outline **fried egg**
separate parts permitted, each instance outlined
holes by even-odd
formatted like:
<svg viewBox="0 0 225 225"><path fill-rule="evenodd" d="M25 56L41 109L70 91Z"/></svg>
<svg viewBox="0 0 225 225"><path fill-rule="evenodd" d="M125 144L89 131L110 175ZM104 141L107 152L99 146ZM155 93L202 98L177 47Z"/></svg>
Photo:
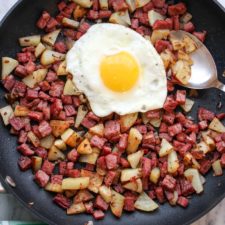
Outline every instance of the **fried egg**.
<svg viewBox="0 0 225 225"><path fill-rule="evenodd" d="M121 115L137 112L144 112L155 109L162 108L167 94L167 84L166 75L163 63L159 55L150 41L145 39L141 35L127 27L115 24L104 23L94 25L78 40L67 54L66 60L67 62L67 71L73 75L73 80L77 88L85 94L89 101L93 111L97 116L104 117L114 112Z"/></svg>

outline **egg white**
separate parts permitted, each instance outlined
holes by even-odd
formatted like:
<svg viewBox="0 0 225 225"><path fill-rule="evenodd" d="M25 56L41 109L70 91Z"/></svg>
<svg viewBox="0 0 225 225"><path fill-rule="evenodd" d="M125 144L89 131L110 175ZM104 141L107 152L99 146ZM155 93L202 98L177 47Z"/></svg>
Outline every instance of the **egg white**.
<svg viewBox="0 0 225 225"><path fill-rule="evenodd" d="M92 109L96 115L101 117L106 116L113 112L122 115L135 112L144 112L155 109L162 108L167 94L167 84L166 75L163 63L160 57L151 43L136 32L123 26L114 24L103 23L94 25L77 41L68 53L66 58L67 64L67 71L73 75L73 80L77 88L85 94L89 101ZM140 74L138 81L132 89L124 93L114 92L107 88L102 81L100 74L100 64L102 59L107 56L121 52L122 51L127 52L133 56L139 64Z"/></svg>

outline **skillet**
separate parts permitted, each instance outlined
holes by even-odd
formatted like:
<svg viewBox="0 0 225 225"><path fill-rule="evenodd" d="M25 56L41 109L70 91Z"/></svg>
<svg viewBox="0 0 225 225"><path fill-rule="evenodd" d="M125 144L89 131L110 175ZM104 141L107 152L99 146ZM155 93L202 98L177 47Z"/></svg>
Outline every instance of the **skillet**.
<svg viewBox="0 0 225 225"><path fill-rule="evenodd" d="M16 138L10 135L7 128L0 122L0 180L6 190L10 192L25 206L43 221L51 225L66 225L70 224L83 225L88 221L94 219L90 216L85 214L73 216L67 216L64 211L53 203L51 194L39 188L33 181L33 176L30 171L22 173L18 168L17 161L19 155L16 150ZM168 204L161 205L159 209L152 213L134 212L136 213L124 213L121 219L117 219L108 211L103 221L94 221L94 224L99 225L105 224L109 225L117 223L119 225L128 225L132 224L139 225L149 224L156 225L164 225L169 224L174 225L189 224L205 214L217 204L225 197L225 175L220 177L214 177L211 171L206 177L206 181L204 194L197 196L193 196L187 209L179 207L172 207ZM44 8L53 15L55 14L57 0L38 0L34 1L26 0L20 0L7 15L0 24L0 57L5 56L15 57L16 52L20 49L17 41L19 37L32 34L37 34L42 33L35 27L35 23L39 17ZM225 11L212 0L186 0L189 10L193 15L194 24L196 24L197 30L207 30L208 34L206 45L214 57L217 67L220 81L225 82L225 77L222 76L225 68ZM195 104L190 116L196 119L196 113L199 106L205 107L215 112L220 112L225 111L225 94L215 89L199 90L199 97L195 99ZM8 185L5 181L5 176L9 176L17 183L15 188ZM6 105L3 88L1 86L0 91L0 107ZM222 101L222 108L218 109L216 104Z"/></svg>

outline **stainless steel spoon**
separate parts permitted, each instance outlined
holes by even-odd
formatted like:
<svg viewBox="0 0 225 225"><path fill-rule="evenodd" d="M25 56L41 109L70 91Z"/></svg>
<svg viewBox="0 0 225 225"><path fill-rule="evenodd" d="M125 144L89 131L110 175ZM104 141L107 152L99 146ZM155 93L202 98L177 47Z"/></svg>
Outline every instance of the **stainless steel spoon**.
<svg viewBox="0 0 225 225"><path fill-rule="evenodd" d="M193 35L184 31L178 30L180 31L172 31L171 34L174 37L180 40L182 40L186 35L193 39L195 42L198 48L196 51L191 54L191 57L193 61L191 77L188 84L183 86L194 89L198 89L217 88L225 92L225 85L218 80L218 77L216 65L214 60L211 54L204 44L198 39Z"/></svg>

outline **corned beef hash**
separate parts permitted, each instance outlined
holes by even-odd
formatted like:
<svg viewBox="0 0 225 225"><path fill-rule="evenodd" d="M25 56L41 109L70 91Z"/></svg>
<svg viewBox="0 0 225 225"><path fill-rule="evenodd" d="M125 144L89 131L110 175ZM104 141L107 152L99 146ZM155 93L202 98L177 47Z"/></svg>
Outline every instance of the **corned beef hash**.
<svg viewBox="0 0 225 225"><path fill-rule="evenodd" d="M173 206L187 207L189 203L189 195L200 194L204 191L205 175L212 167L215 177L223 174L222 168L225 167L225 128L221 121L225 117L225 113L217 114L202 107L198 108L198 122L194 121L188 114L192 109L198 94L196 90L186 90L175 84L187 84L191 76L191 68L192 64L191 53L198 49L195 43L188 35L182 40L178 40L171 34L171 30L183 30L194 35L203 42L207 31L197 32L192 21L192 17L184 3L161 0L73 0L58 2L58 15L51 15L44 10L35 25L46 33L42 35L37 34L18 38L21 49L14 58L2 57L2 84L7 92L5 96L8 104L0 110L4 124L9 127L11 134L18 136L18 151L21 155L18 160L18 165L21 171L32 170L35 182L44 190L53 193L53 201L69 215L84 213L92 214L96 220L103 219L108 208L117 217L121 217L124 210L131 212L138 210L150 212L156 210L160 204L167 202Z"/></svg>

